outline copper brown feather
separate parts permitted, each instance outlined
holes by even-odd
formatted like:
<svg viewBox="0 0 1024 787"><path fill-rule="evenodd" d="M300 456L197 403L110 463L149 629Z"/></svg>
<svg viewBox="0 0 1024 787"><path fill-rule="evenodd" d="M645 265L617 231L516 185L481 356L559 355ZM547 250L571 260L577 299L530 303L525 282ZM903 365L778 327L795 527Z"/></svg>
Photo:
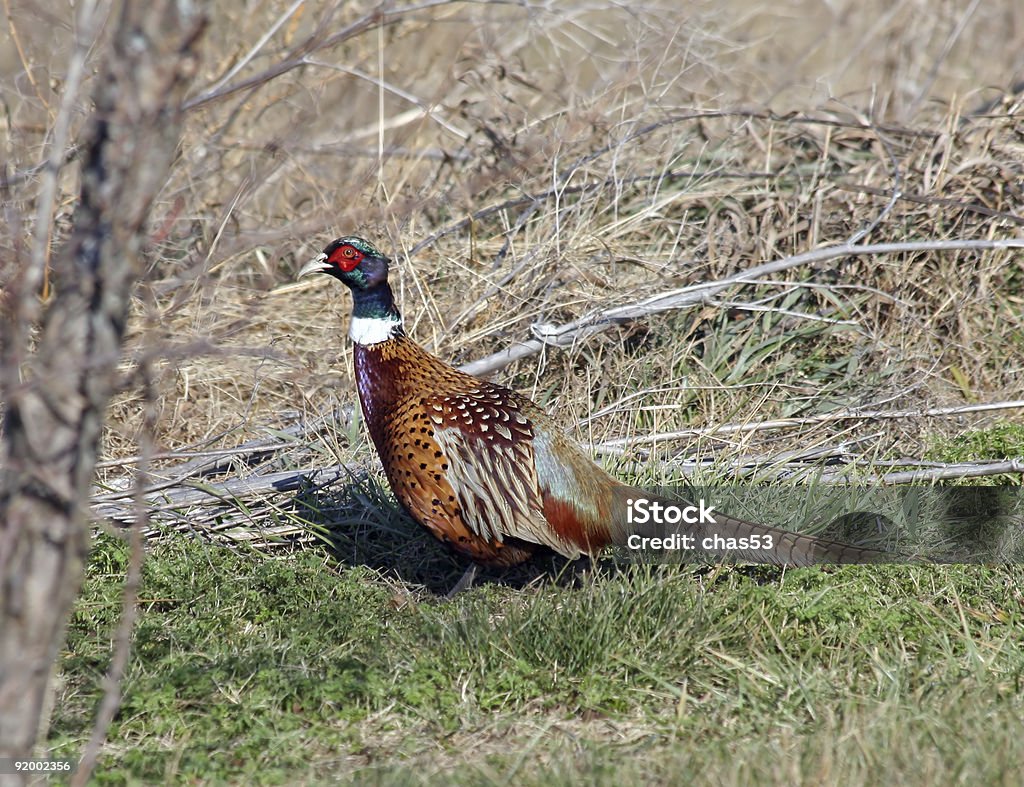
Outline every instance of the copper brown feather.
<svg viewBox="0 0 1024 787"><path fill-rule="evenodd" d="M522 562L543 546L570 558L595 554L609 544L624 544L633 531L625 525L628 499L651 496L613 479L557 428L541 407L515 391L458 371L407 338L387 280L389 260L364 238L346 237L334 241L298 275L321 271L339 278L352 290L354 302L351 330L357 388L365 420L392 490L411 516L453 549L482 565L508 566ZM771 548L729 550L728 554L740 560L796 565L830 562L866 562L886 558L885 553L714 514L714 532L724 539L760 536ZM683 531L699 537L710 532L707 525L695 524Z"/></svg>

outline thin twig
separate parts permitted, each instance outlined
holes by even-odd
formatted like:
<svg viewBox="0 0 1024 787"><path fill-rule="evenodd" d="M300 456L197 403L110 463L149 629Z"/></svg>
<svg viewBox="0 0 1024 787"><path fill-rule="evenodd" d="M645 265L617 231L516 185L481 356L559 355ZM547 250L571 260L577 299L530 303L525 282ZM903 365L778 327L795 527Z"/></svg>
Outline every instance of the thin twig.
<svg viewBox="0 0 1024 787"><path fill-rule="evenodd" d="M951 207L989 217L1005 220L1024 227L1024 217L1006 212L996 210L974 202L965 202L956 199L926 196L917 194L900 193L899 200L918 204L934 206ZM879 196L886 196L889 192L883 189L867 185L836 182L833 187L840 190Z"/></svg>
<svg viewBox="0 0 1024 787"><path fill-rule="evenodd" d="M599 191L610 185L623 186L640 184L654 181L658 182L700 178L713 175L717 178L728 179L748 179L753 180L777 177L779 173L765 172L704 170L686 169L665 171L651 174L624 177L610 177L592 182L563 187L553 187L542 192L511 198L479 210L469 216L450 224L419 242L409 249L406 256L411 257L445 237L460 231L489 216L509 210L571 195L586 195L594 191Z"/></svg>
<svg viewBox="0 0 1024 787"><path fill-rule="evenodd" d="M858 243L872 233L893 210L902 192L902 175L899 162L888 139L865 117L862 121L866 130L870 130L877 138L889 159L892 177L892 187L890 196L887 203L879 214L875 216L871 222L855 233L848 239L847 243L852 245Z"/></svg>
<svg viewBox="0 0 1024 787"><path fill-rule="evenodd" d="M185 102L183 107L186 111L196 109L235 93L261 86L282 75L307 64L308 55L321 50L330 48L381 25L393 24L406 15L421 11L452 4L455 0L427 0L420 3L397 9L385 9L378 5L351 24L319 41L313 36L294 49L288 57L261 72L231 84L213 86Z"/></svg>
<svg viewBox="0 0 1024 787"><path fill-rule="evenodd" d="M132 635L138 614L138 594L144 557L144 533L148 529L150 512L144 496L149 479L148 471L151 463L158 409L152 370L148 365L143 372L145 411L139 442L140 451L134 488L134 519L130 537L130 554L123 593L121 614L114 638L114 647L109 666L103 681L104 693L94 721L90 739L82 750L78 766L70 782L71 787L84 787L93 771L111 723L121 703L122 697L121 687L131 650Z"/></svg>
<svg viewBox="0 0 1024 787"><path fill-rule="evenodd" d="M3 0L3 4L10 38L15 47L23 71L42 107L46 109L47 113L52 115L52 111L34 75L32 66L25 52L11 9L10 0Z"/></svg>
<svg viewBox="0 0 1024 787"><path fill-rule="evenodd" d="M61 167L64 162L72 121L77 113L80 89L86 74L86 61L109 7L98 0L91 0L82 5L77 26L79 31L67 67L62 98L53 126L49 151L36 204L35 225L30 265L26 273L19 296L22 314L17 324L26 327L35 323L39 302L37 296L45 286L48 274L52 226Z"/></svg>
<svg viewBox="0 0 1024 787"><path fill-rule="evenodd" d="M386 81L355 68L338 64L333 64L307 57L304 61L310 65L331 69L367 81L380 89L390 93L416 106L421 112L420 117L427 117L447 131L464 142L470 138L471 134L446 121L430 103L401 88ZM384 123L378 123L379 128L383 128Z"/></svg>
<svg viewBox="0 0 1024 787"><path fill-rule="evenodd" d="M301 8L305 0L294 0L291 6L283 12L242 58L241 57L224 76L206 91L214 94L218 91L251 62L251 61L284 24Z"/></svg>

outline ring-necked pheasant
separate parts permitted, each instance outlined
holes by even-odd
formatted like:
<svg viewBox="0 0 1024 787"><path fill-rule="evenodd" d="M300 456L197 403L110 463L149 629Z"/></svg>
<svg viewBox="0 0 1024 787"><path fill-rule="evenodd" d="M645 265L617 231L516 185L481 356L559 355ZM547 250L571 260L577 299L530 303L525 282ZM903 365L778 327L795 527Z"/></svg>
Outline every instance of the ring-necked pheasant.
<svg viewBox="0 0 1024 787"><path fill-rule="evenodd" d="M350 335L354 343L355 377L364 417L394 494L417 522L476 564L507 566L522 562L543 545L569 558L595 554L608 544L624 544L635 528L626 524L627 500L650 495L613 479L564 434L538 405L515 391L459 371L426 351L406 336L388 281L389 259L362 237L339 237L299 271L299 277L319 271L340 279L353 293L353 307ZM771 548L705 551L754 562L799 565L827 562L861 562L881 559L885 553L714 514L715 525L698 524L685 527L700 542L707 533L735 539L757 536Z"/></svg>

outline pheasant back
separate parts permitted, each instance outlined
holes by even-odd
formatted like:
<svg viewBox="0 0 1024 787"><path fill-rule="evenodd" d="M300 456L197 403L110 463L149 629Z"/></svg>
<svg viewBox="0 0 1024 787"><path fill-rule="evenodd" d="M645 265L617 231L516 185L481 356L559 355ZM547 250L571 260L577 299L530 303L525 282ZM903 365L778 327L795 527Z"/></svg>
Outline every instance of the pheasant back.
<svg viewBox="0 0 1024 787"><path fill-rule="evenodd" d="M621 486L558 431L539 407L512 390L463 373L440 361L403 335L384 342L354 348L356 382L364 418L394 494L411 515L442 540L478 563L510 566L528 558L540 544L571 558L596 552L609 543L616 486Z"/></svg>

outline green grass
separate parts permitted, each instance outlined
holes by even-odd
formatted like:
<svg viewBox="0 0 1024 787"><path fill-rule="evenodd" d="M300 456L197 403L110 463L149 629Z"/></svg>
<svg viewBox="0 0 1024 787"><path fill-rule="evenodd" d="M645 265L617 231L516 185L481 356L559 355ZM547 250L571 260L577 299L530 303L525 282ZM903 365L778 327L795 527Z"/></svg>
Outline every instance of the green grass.
<svg viewBox="0 0 1024 787"><path fill-rule="evenodd" d="M122 705L96 775L97 784L176 782L284 783L330 781L391 784L638 783L687 777L698 783L1017 783L1024 746L1012 731L1024 709L1019 568L857 566L809 570L636 566L522 588L486 583L449 602L383 578L368 567L338 565L319 547L277 558L177 539L158 545L148 554L141 591L142 609ZM50 740L54 756L74 756L88 734L119 608L126 546L104 535L95 544L83 593L71 623Z"/></svg>
<svg viewBox="0 0 1024 787"><path fill-rule="evenodd" d="M991 461L1024 456L1024 425L1011 423L999 423L988 428L969 431L951 438L933 440L926 457L937 461L954 462L985 460Z"/></svg>

